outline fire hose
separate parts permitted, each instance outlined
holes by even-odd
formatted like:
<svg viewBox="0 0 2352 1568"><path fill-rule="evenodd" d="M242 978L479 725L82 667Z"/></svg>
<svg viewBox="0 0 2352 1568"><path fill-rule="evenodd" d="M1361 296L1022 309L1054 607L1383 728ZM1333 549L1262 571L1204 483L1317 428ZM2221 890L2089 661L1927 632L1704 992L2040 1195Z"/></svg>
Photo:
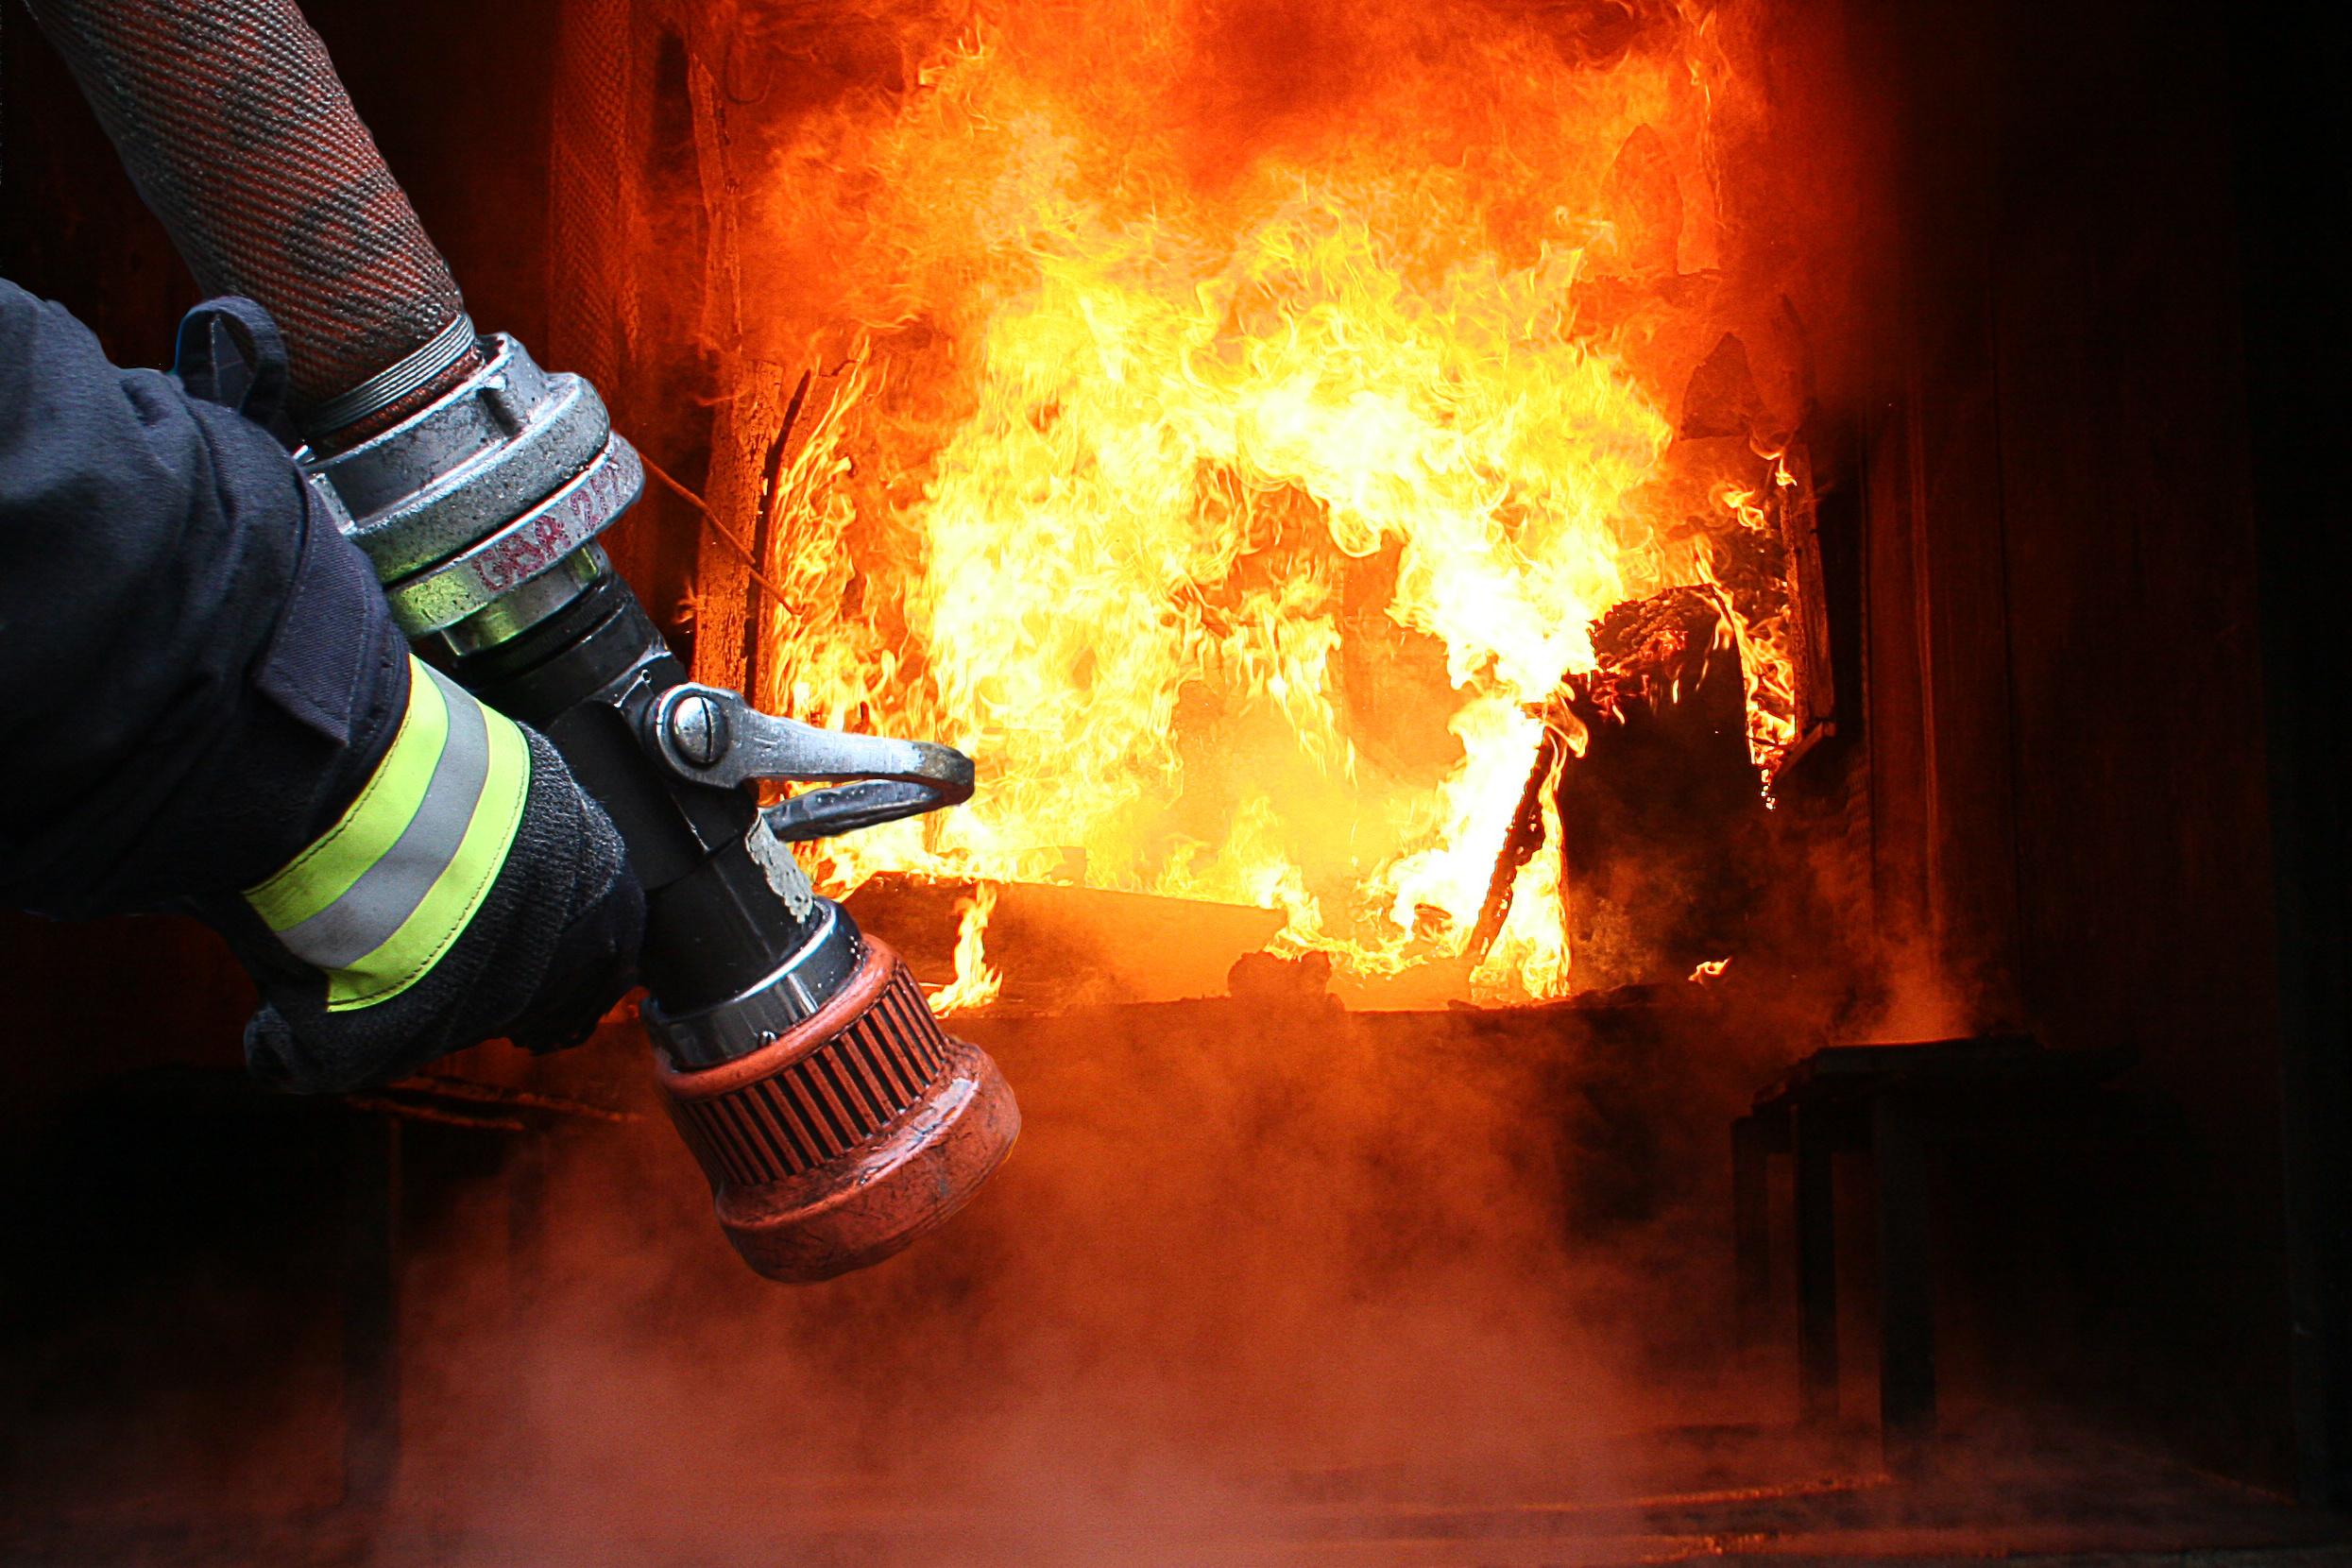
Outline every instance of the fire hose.
<svg viewBox="0 0 2352 1568"><path fill-rule="evenodd" d="M30 0L150 205L206 292L255 300L282 336L298 463L336 523L366 554L411 644L486 703L542 732L615 822L647 897L643 1017L671 1116L710 1182L720 1226L751 1268L780 1281L820 1280L886 1258L953 1215L1003 1159L1020 1127L1013 1093L987 1053L945 1032L904 963L810 885L788 846L959 803L972 793L971 760L942 744L833 733L757 710L738 693L693 683L596 541L640 495L644 465L586 381L543 370L512 337L477 334L455 282L354 111L319 39L288 0ZM762 810L751 787L768 779L819 785Z"/></svg>

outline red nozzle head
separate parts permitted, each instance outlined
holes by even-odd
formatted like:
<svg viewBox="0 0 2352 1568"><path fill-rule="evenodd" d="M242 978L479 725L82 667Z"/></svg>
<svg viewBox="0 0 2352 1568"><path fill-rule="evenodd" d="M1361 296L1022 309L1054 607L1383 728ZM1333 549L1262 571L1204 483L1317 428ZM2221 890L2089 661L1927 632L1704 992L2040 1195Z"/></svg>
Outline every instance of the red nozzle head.
<svg viewBox="0 0 2352 1568"><path fill-rule="evenodd" d="M674 1121L711 1182L720 1226L747 1264L768 1278L795 1283L822 1280L880 1261L944 1222L966 1202L1010 1150L1021 1125L1013 1093L988 1054L942 1031L912 976L887 945L869 937L856 976L817 1013L764 1048L715 1066L681 1071L657 1050L657 1072Z"/></svg>

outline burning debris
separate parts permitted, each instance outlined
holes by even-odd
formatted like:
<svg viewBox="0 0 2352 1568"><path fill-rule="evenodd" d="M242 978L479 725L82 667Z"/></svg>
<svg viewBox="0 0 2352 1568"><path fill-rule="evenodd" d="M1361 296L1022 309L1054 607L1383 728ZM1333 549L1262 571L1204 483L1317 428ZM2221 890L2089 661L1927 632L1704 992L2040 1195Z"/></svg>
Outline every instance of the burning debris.
<svg viewBox="0 0 2352 1568"><path fill-rule="evenodd" d="M895 934L916 975L943 988L933 994L933 1005L954 1011L999 1001L1021 1008L1064 1007L1108 1001L1164 1001L1220 994L1237 959L1259 952L1277 938L1284 925L1280 912L1253 906L1111 891L1056 882L990 883L881 873L866 880L847 901L854 916ZM974 973L995 977L975 990L968 988ZM987 946L981 954L972 951L985 930Z"/></svg>
<svg viewBox="0 0 2352 1568"><path fill-rule="evenodd" d="M982 759L984 789L966 811L833 844L819 879L841 894L887 873L965 890L950 998L966 1003L1039 982L1005 967L983 888L1078 879L1090 889L1275 911L1274 956L1323 953L1349 1000L1554 997L1582 980L1560 859L1531 845L1588 843L1595 827L1548 821L1587 787L1564 782L1598 687L1560 689L1562 670L1636 683L1655 673L1594 641L1624 605L1703 605L1720 620L1704 702L1729 701L1750 764L1742 811L1815 713L1788 547L1811 486L1793 433L1804 416L1803 350L1768 264L1769 218L1743 210L1727 152L1761 133L1762 104L1727 12L1628 11L1602 47L1559 9L1366 9L1300 20L1326 36L1283 60L1380 58L1380 71L1267 74L1265 41L1224 39L1213 11L1106 6L1047 13L982 6L961 33L910 35L918 63L862 92L775 118L723 93L697 99L707 176L759 144L761 176L706 184L729 290L759 355L739 365L709 488L758 562L746 642L763 701L815 723L940 735Z"/></svg>
<svg viewBox="0 0 2352 1568"><path fill-rule="evenodd" d="M1570 939L1579 952L1588 984L1607 985L1671 979L1737 946L1754 895L1752 843L1764 810L1747 735L1748 688L1730 613L1714 592L1679 588L1615 608L1594 628L1601 669L1567 679L1562 705L1584 732L1585 745L1559 771L1558 802Z"/></svg>

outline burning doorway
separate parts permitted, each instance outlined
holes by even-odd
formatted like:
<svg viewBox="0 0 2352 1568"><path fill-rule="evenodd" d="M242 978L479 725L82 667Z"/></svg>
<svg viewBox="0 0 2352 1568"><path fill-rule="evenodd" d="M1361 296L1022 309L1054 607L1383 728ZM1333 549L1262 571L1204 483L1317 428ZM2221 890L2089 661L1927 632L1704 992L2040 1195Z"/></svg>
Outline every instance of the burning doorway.
<svg viewBox="0 0 2352 1568"><path fill-rule="evenodd" d="M1764 808L1778 774L1831 729L1833 696L1815 520L1815 322L1839 310L1817 161L1793 158L1769 82L1775 47L1761 9L1464 4L1444 8L1031 7L834 14L740 5L682 9L693 197L668 204L645 185L640 222L704 239L708 269L664 285L717 348L707 531L690 595L699 673L812 723L939 736L981 758L983 791L969 810L827 846L821 882L960 911L930 958L949 1007L1033 993L1018 929L1088 918L1087 889L1272 912L1270 924L1223 919L1278 959L1308 959L1353 1005L1538 1000L1719 960L1723 921L1666 920L1706 868L1594 852L1594 826L1643 817L1633 841L1714 846L1709 827L1657 802L1680 791L1720 823ZM1001 893L1015 943L988 940Z"/></svg>

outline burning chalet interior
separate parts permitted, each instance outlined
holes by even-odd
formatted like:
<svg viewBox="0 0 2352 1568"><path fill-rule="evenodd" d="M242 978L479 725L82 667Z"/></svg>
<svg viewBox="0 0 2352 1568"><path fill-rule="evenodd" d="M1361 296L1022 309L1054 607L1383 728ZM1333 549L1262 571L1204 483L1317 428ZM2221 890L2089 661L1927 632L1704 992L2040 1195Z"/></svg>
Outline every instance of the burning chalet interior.
<svg viewBox="0 0 2352 1568"><path fill-rule="evenodd" d="M1019 1152L951 1225L879 1270L793 1291L745 1276L707 1224L708 1193L662 1124L630 1003L570 1053L483 1046L380 1091L329 1102L265 1094L238 1066L250 987L195 925L4 918L7 1461L0 1560L1617 1563L1750 1553L1854 1561L2244 1550L2248 1561L2335 1562L2352 1493L2352 1112L2343 1022L2340 620L2320 554L2336 525L2341 287L2304 249L2343 196L2332 83L2283 12L1867 0L525 0L304 4L481 320L596 383L650 468L646 496L605 544L699 678L823 726L941 739L980 761L968 805L809 847L812 878L905 955L947 1024L1001 1062L1027 1118ZM45 43L15 26L0 84L0 274L72 308L124 365L159 362L196 291Z"/></svg>

